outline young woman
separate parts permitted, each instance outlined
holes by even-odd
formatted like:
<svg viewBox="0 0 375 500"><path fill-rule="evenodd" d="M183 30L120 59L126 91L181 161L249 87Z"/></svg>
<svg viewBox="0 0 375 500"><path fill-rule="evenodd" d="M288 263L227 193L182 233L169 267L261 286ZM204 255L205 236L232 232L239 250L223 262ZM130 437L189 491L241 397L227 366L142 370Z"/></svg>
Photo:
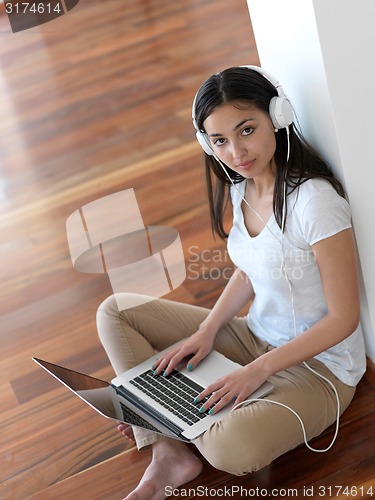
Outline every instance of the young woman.
<svg viewBox="0 0 375 500"><path fill-rule="evenodd" d="M98 308L98 327L100 339L116 372L124 371L180 340L178 345L159 358L155 366L156 373L168 376L177 363L188 355L189 369L194 369L214 348L243 366L216 381L201 394L199 399L208 398L201 410L217 413L230 402L238 407L194 442L200 453L215 467L233 474L241 475L260 469L282 454L304 442L303 427L308 441L335 422L351 401L357 384L366 369L363 341L357 329L359 318L359 299L355 253L350 212L343 188L324 162L302 139L293 126L290 105L274 78L257 67L237 67L211 76L198 91L193 107L193 116L198 138L206 153L206 169L212 228L220 237L228 240L228 251L236 269L212 311L158 298L141 306L119 311L112 296ZM129 499L164 498L166 485L175 488L195 478L201 471L201 461L185 444L139 428L133 428L138 449L152 447L153 458L138 487L129 495ZM275 388L263 401L241 406L265 380L271 381ZM233 207L233 225L228 236L222 218L229 197ZM250 306L247 317L235 316L249 302ZM118 429L129 437L132 433L125 424Z"/></svg>

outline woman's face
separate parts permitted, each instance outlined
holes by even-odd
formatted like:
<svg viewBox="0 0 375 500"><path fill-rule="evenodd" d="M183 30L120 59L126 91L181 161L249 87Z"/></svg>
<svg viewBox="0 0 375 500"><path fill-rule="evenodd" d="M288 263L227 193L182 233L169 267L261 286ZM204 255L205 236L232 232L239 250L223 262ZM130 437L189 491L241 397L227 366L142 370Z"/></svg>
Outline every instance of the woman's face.
<svg viewBox="0 0 375 500"><path fill-rule="evenodd" d="M215 153L220 160L233 170L245 178L254 178L258 176L267 175L274 172L273 160L276 148L275 129L268 114L251 104L252 103L236 102L220 105L208 116L203 125Z"/></svg>

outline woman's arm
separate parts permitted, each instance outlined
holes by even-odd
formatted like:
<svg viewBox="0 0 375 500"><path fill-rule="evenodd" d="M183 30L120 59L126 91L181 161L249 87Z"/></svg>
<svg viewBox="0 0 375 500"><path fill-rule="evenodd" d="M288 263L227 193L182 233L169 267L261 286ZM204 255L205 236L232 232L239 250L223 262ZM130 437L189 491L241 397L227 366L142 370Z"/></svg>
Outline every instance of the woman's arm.
<svg viewBox="0 0 375 500"><path fill-rule="evenodd" d="M249 278L244 272L237 268L234 272L218 300L201 326L211 331L215 331L215 335L221 327L225 326L229 321L241 311L243 307L251 301L254 297L254 293L252 285Z"/></svg>
<svg viewBox="0 0 375 500"><path fill-rule="evenodd" d="M235 397L235 405L243 401L273 374L301 363L313 357L339 343L353 333L359 323L359 295L355 248L352 229L348 229L317 243L313 247L317 263L320 273L327 306L327 314L313 326L287 343L266 353L251 363L245 366L212 384L200 394L200 400L214 392L205 405L205 410L215 404L215 414L231 400Z"/></svg>
<svg viewBox="0 0 375 500"><path fill-rule="evenodd" d="M327 305L327 313L320 321L288 343L268 353L261 361L266 371L271 374L295 365L307 360L328 349L342 341L355 331L359 322L359 292L354 239L352 229L347 229L333 236L316 243L313 247L317 264L320 272L324 293Z"/></svg>
<svg viewBox="0 0 375 500"><path fill-rule="evenodd" d="M227 284L221 295L213 308L195 333L185 341L181 343L162 357L158 359L154 366L157 374L165 370L167 375L171 372L176 365L185 357L189 355L194 355L189 361L190 368L197 366L200 361L205 358L212 348L216 335L220 328L226 325L247 303L253 299L254 293L252 285L249 279L240 269L236 269Z"/></svg>

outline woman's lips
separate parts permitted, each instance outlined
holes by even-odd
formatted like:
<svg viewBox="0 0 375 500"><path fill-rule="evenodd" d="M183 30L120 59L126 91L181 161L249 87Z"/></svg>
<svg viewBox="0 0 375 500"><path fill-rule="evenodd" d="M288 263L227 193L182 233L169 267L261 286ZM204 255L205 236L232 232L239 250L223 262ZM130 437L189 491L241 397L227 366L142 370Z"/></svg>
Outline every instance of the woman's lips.
<svg viewBox="0 0 375 500"><path fill-rule="evenodd" d="M243 170L246 170L252 167L255 161L255 159L253 160L247 161L236 165L236 168Z"/></svg>

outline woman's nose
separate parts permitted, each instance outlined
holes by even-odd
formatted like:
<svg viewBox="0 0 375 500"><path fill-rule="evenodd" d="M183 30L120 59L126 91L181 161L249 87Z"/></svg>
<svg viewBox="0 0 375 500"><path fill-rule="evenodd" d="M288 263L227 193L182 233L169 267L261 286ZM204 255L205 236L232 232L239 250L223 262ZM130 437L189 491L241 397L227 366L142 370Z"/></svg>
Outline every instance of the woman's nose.
<svg viewBox="0 0 375 500"><path fill-rule="evenodd" d="M245 152L246 152L244 147L243 144L242 145L240 141L232 141L231 146L231 151L233 159L238 159L242 158Z"/></svg>

